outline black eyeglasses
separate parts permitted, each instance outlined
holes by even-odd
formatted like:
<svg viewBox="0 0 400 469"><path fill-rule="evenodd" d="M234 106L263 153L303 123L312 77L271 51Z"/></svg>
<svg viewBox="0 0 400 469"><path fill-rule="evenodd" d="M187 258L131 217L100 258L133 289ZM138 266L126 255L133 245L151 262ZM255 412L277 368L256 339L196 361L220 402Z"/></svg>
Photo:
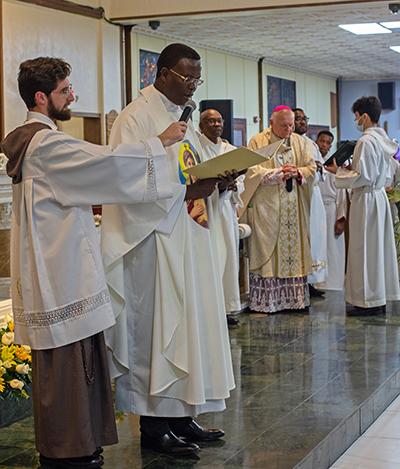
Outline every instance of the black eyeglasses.
<svg viewBox="0 0 400 469"><path fill-rule="evenodd" d="M309 117L305 116L304 117L298 116L299 117L295 117L295 121L298 122L304 121L307 122L309 121Z"/></svg>

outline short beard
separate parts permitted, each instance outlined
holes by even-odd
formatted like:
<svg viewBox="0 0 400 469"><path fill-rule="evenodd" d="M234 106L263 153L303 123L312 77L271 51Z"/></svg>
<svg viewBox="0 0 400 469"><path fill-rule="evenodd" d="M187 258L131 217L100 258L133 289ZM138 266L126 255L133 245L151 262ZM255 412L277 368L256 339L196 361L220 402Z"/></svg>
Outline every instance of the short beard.
<svg viewBox="0 0 400 469"><path fill-rule="evenodd" d="M54 121L56 120L61 121L67 121L71 119L72 115L72 111L68 108L60 110L57 110L54 105L54 104L52 99L50 95L48 98L48 114L50 118Z"/></svg>

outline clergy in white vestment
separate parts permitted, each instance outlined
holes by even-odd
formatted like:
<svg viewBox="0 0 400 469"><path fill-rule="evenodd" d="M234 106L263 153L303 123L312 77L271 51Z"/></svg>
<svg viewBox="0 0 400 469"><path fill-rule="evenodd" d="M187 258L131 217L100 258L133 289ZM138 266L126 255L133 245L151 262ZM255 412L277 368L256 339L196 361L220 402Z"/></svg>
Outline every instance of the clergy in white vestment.
<svg viewBox="0 0 400 469"><path fill-rule="evenodd" d="M223 204L221 208L221 218L224 237L224 243L227 253L225 266L223 272L223 280L225 307L227 313L241 310L239 282L239 232L236 206L242 206L240 195L244 188L243 181L244 177L242 174L236 181L236 190L228 190L222 195L223 199ZM201 114L199 127L202 133L198 135L201 146L204 160L210 159L232 150L236 148L228 142L221 139L224 123L223 118L217 110L213 109L207 109ZM233 320L232 324L237 323L236 318L228 317L228 324Z"/></svg>
<svg viewBox="0 0 400 469"><path fill-rule="evenodd" d="M57 130L56 121L65 121L71 118L69 106L74 100L69 79L71 68L64 60L48 57L40 57L21 63L18 78L19 91L29 110L25 124L17 128L4 139L0 146L8 158L7 173L13 180L13 202L11 236L11 261L12 301L15 329L15 343L29 345L32 350L32 388L36 444L42 466L98 468L103 464L100 447L117 443L114 409L103 330L115 322L106 282L92 209L92 204L149 202L172 196L172 186L161 175L169 169L164 147L183 139L186 124L176 124L160 136L140 143L110 148L77 140Z"/></svg>
<svg viewBox="0 0 400 469"><path fill-rule="evenodd" d="M391 190L397 187L400 183L400 164L394 156L389 162L389 173L388 177L386 181L386 191L390 193ZM392 201L390 201L390 207L393 220L393 223L397 223L399 221L399 217L397 205Z"/></svg>
<svg viewBox="0 0 400 469"><path fill-rule="evenodd" d="M393 198L389 197L395 188L399 189L398 186L400 183L400 164L394 156L389 162L389 173L388 177L386 181L386 190L388 194L393 223L395 238L399 236L400 232L399 219L398 202L396 203L397 198L398 199L397 195ZM400 254L400 247L398 242L396 242L396 251L399 260ZM398 261L399 273L400 271L400 264Z"/></svg>
<svg viewBox="0 0 400 469"><path fill-rule="evenodd" d="M386 302L400 299L399 283L392 217L388 200L385 190L385 185L389 170L389 161L398 151L398 144L390 140L385 131L377 126L381 112L381 104L378 98L373 96L359 98L352 106L352 111L355 115L355 127L363 133L355 148L351 169L339 168L335 164L326 169L336 174L336 188L353 189L349 218L349 245L347 269L345 283L345 300L356 307L346 314L353 316L372 314L379 314L385 311Z"/></svg>
<svg viewBox="0 0 400 469"><path fill-rule="evenodd" d="M280 146L270 160L249 169L244 179L245 189L242 195L242 200L247 208L244 212L241 221L252 225L250 256L250 308L255 311L270 313L286 310L303 310L309 307L309 290L306 276L312 274L312 261L310 247L310 234L309 230L310 204L316 168L312 155L308 153L304 139L293 132L294 122L294 113L286 106L279 106L272 114L269 128L252 138L249 144L250 149L256 151L271 144L281 142Z"/></svg>
<svg viewBox="0 0 400 469"><path fill-rule="evenodd" d="M324 181L320 183L320 188L324 204L326 214L327 232L327 259L328 271L324 282L316 285L317 288L329 290L343 290L345 277L345 250L344 227L347 207L346 200L346 191L343 189L337 189L335 183L335 175L327 172ZM334 137L332 133L328 131L322 131L318 133L316 142L319 147L324 162L328 160L331 156L330 150Z"/></svg>
<svg viewBox="0 0 400 469"><path fill-rule="evenodd" d="M313 283L322 282L326 279L327 269L327 230L325 212L324 206L320 189L320 185L325 180L326 172L323 166L322 156L316 143L306 135L308 128L308 118L302 109L296 108L292 110L295 114L295 127L294 132L304 138L306 142L307 150L313 157L317 168L310 208L310 238L313 273L307 277L310 285L310 296L322 296L323 292L314 288Z"/></svg>
<svg viewBox="0 0 400 469"><path fill-rule="evenodd" d="M214 189L222 179L193 180L182 171L202 160L201 148L193 124L189 121L184 141L168 148L169 171L162 175L172 181L174 195L172 199L141 207L126 205L107 208L103 211L102 234L103 259L117 323L107 333L107 344L110 349L111 375L116 378L116 405L119 410L140 415L142 446L171 454L183 454L197 451L199 447L187 440L200 441L218 439L225 433L221 430L210 430L199 427L192 418L201 413L222 411L234 383L222 285L222 272L225 265L226 250L221 249L223 236L219 208L219 191ZM158 60L156 83L140 91L140 95L119 114L111 133L111 142L135 142L157 134L182 116L182 108L202 82L200 57L194 49L181 44L171 44L164 49ZM232 178L227 176L219 187L223 189L231 184Z"/></svg>

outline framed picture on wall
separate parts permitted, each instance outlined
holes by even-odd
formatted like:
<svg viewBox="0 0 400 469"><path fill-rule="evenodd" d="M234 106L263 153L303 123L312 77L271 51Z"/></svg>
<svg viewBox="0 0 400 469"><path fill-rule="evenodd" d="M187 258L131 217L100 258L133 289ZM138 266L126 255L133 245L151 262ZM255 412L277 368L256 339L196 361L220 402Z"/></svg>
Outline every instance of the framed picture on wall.
<svg viewBox="0 0 400 469"><path fill-rule="evenodd" d="M291 80L284 79L271 76L267 76L267 83L268 105L268 118L270 118L274 109L280 105L285 105L291 108L296 108L296 82Z"/></svg>
<svg viewBox="0 0 400 469"><path fill-rule="evenodd" d="M140 90L148 86L153 84L155 80L157 71L157 61L160 54L158 53L142 50L139 51L140 71Z"/></svg>

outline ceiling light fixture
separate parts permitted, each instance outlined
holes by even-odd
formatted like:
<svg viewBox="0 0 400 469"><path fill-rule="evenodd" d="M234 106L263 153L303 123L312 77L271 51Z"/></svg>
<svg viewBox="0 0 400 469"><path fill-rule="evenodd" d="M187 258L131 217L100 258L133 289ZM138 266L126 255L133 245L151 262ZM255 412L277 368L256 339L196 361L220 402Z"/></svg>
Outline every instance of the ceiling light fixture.
<svg viewBox="0 0 400 469"><path fill-rule="evenodd" d="M400 21L395 21L391 22L383 22L379 24L384 27L389 29L393 29L400 28Z"/></svg>
<svg viewBox="0 0 400 469"><path fill-rule="evenodd" d="M382 26L377 23L360 23L358 24L348 24L338 25L340 28L350 32L357 35L385 34L391 33L392 31Z"/></svg>

